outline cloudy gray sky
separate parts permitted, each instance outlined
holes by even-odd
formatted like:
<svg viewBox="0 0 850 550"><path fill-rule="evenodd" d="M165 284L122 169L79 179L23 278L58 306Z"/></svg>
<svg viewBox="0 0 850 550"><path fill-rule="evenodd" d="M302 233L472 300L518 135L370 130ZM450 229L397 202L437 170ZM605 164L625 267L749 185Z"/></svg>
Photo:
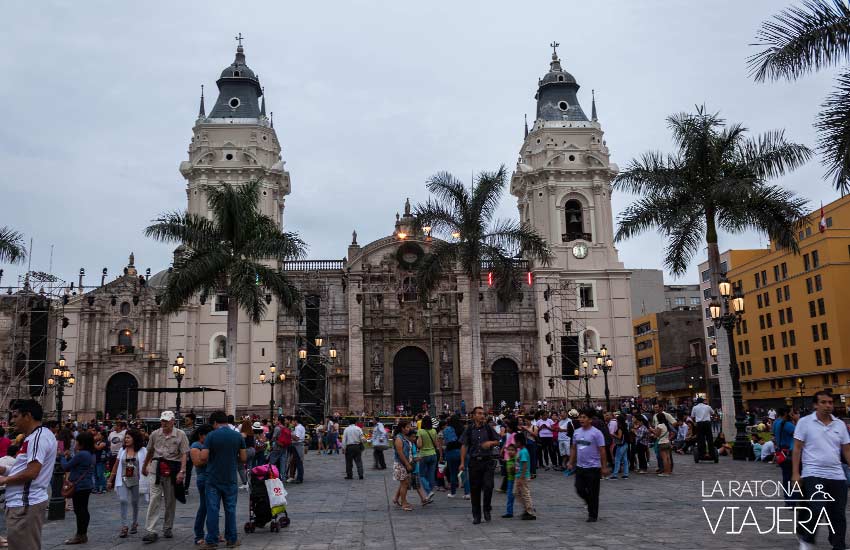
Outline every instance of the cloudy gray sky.
<svg viewBox="0 0 850 550"><path fill-rule="evenodd" d="M828 71L790 84L756 84L747 78L745 61L759 23L786 5L783 1L645 2L518 2L496 1L432 2L148 2L18 2L5 5L0 28L7 51L0 59L4 119L0 131L0 225L10 225L34 240L33 269L48 270L51 244L54 272L69 281L85 266L92 284L104 265L116 275L132 250L141 269L167 267L171 247L144 239L142 229L157 213L185 207L185 184L176 167L186 156L201 83L214 96L216 76L233 60L236 32L243 33L248 65L260 75L292 179L292 194L287 198L286 223L309 243L311 258L343 258L353 228L362 244L390 233L406 196L413 202L426 199L425 178L446 169L467 180L473 171L514 166L522 140L523 113L533 118L536 81L548 68L551 40L559 41L563 64L581 83L580 100L588 113L591 88L596 89L600 118L614 162L621 166L648 149L671 149L664 116L702 103L757 132L784 127L791 139L814 146L813 122L819 104L832 86ZM810 199L814 208L836 198L816 161L781 182ZM662 240L653 233L619 245L626 267L660 267ZM721 248L764 246L766 241L754 235L722 238ZM516 216L514 199L505 191L501 215ZM615 213L628 204L629 196L614 196ZM5 266L7 286L22 269ZM687 277L696 282L695 266Z"/></svg>

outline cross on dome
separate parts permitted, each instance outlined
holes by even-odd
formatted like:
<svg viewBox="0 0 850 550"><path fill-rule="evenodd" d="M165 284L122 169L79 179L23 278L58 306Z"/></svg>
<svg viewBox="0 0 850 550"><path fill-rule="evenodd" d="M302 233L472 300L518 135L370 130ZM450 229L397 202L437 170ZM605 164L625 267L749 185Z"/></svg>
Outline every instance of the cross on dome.
<svg viewBox="0 0 850 550"><path fill-rule="evenodd" d="M237 36L233 37L238 41L238 46L241 47L243 38L240 31Z"/></svg>

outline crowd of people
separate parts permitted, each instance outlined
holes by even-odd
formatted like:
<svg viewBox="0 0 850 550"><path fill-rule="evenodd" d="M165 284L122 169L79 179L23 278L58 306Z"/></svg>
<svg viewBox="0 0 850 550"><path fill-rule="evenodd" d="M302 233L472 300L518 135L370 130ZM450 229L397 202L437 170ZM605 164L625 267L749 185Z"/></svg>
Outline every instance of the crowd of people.
<svg viewBox="0 0 850 550"><path fill-rule="evenodd" d="M365 479L363 454L370 445L373 470L387 470L386 451L392 455L392 477L398 484L391 503L404 512L413 512L412 496L418 496L420 507L433 506L437 492L470 500L473 525L492 521L494 491L507 494L502 519L514 518L514 504L522 504L521 520L537 520L532 490L539 471L556 471L574 479L576 494L586 503L588 523L599 520L602 480L628 480L632 474L649 474L653 460L657 477L672 475L675 456L691 452L696 460L717 460L734 449L715 425L717 414L699 398L691 410L666 410L658 403L650 411L632 407L603 413L595 409L539 409L532 412L506 408L497 415L475 406L467 417L459 411L432 416L426 411L410 419L400 418L388 429L379 417L353 420L341 428L339 418L328 418L309 431L298 416L279 416L274 422L246 417L238 422L217 410L201 425L194 414L187 414L180 428L172 411L162 411L157 430L125 421L77 423L42 422L43 412L35 400L16 400L12 405L10 434L0 428L0 485L5 487L6 538L0 540L0 547L9 547L8 538L21 550L41 549L41 535L54 467L65 473L62 494L75 517L75 531L64 543L71 546L88 542L90 496L114 491L120 507L120 539L143 532L141 540L147 543L173 537L176 503L195 490L199 496L194 525L195 544L202 549L239 546L235 512L239 489L248 488L248 470L265 465L290 484L304 482L304 457L311 441L317 454L343 454L345 480ZM835 499L821 504L834 519L830 544L843 544L846 529L844 517L850 468L850 434L846 425L833 416L832 394L818 391L814 397L814 413L802 416L792 409L769 410L760 423L751 417L746 457L777 466L786 485L798 484L805 496L821 487ZM813 548L813 534L800 531L801 549ZM219 531L219 516L224 515L224 534Z"/></svg>

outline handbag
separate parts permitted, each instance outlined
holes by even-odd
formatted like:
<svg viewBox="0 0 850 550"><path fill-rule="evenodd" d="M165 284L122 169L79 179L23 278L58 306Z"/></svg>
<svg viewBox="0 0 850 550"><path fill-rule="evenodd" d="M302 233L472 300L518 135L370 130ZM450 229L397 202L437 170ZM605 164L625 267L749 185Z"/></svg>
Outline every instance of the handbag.
<svg viewBox="0 0 850 550"><path fill-rule="evenodd" d="M84 479L90 474L94 464L91 464L84 474L77 479L78 480L72 482L69 478L64 480L62 486L61 493L62 497L66 498L70 498L74 495L76 488L77 483L83 479Z"/></svg>

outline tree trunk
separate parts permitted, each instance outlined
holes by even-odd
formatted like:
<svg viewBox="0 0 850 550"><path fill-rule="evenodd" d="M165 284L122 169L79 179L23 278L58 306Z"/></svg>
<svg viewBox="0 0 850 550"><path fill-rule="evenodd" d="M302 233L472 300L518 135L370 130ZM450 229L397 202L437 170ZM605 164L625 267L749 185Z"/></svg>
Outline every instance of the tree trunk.
<svg viewBox="0 0 850 550"><path fill-rule="evenodd" d="M225 413L236 416L237 386L236 376L237 372L237 335L239 306L237 301L233 297L228 297L227 334L227 357L225 383Z"/></svg>
<svg viewBox="0 0 850 550"><path fill-rule="evenodd" d="M715 328L715 342L718 352L717 358L720 394L722 411L722 430L728 439L735 433L734 421L736 413L733 395L733 384L730 369L730 356L727 339L720 335L721 331L726 332L723 328ZM719 282L721 274L720 268L721 264L715 220L713 211L707 208L706 217L706 237L711 289L711 296L720 299L719 292ZM710 384L710 378L706 379Z"/></svg>
<svg viewBox="0 0 850 550"><path fill-rule="evenodd" d="M481 362L482 362L481 353L480 306L479 297L480 275L470 278L468 295L470 311L471 347L471 362L473 406L483 406L483 388ZM470 406L467 410L471 410Z"/></svg>

